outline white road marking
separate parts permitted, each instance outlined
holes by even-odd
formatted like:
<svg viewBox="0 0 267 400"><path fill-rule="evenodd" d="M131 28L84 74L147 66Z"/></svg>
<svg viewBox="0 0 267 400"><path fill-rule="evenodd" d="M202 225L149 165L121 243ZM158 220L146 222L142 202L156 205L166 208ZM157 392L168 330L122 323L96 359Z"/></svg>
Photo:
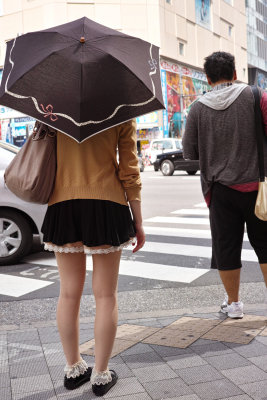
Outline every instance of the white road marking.
<svg viewBox="0 0 267 400"><path fill-rule="evenodd" d="M186 215L191 215L208 216L209 214L209 210L207 209L182 209L178 210L171 212L171 214Z"/></svg>
<svg viewBox="0 0 267 400"><path fill-rule="evenodd" d="M55 282L26 278L12 275L0 274L0 283L1 281L0 290L0 294L17 298L26 294L48 286Z"/></svg>
<svg viewBox="0 0 267 400"><path fill-rule="evenodd" d="M200 180L200 175L196 175L198 176L190 176L182 177L183 180Z"/></svg>
<svg viewBox="0 0 267 400"><path fill-rule="evenodd" d="M209 271L209 269L191 268L187 268L183 267L160 264L140 262L133 260L121 260L120 265L120 269L119 274L122 275L130 276L149 279L158 280L177 282L186 283L190 283L196 279L203 275ZM92 263L88 262L86 269L88 270L92 270Z"/></svg>
<svg viewBox="0 0 267 400"><path fill-rule="evenodd" d="M180 224L201 225L209 225L209 219L200 218L196 218L176 217L165 217L157 216L155 217L149 218L145 220L145 222L162 223Z"/></svg>
<svg viewBox="0 0 267 400"><path fill-rule="evenodd" d="M148 234L162 236L180 237L184 237L200 239L211 239L211 233L209 229L200 229L176 228L168 227L148 226L144 226L145 233ZM248 238L246 232L244 236L244 241L248 241Z"/></svg>
<svg viewBox="0 0 267 400"><path fill-rule="evenodd" d="M207 208L207 206L206 202L202 202L200 203L199 203L195 205L194 206L194 207L198 207Z"/></svg>
<svg viewBox="0 0 267 400"><path fill-rule="evenodd" d="M200 276L204 274L209 271L207 269L189 268L160 264L141 262L133 260L125 260L121 259L119 275L124 275L143 278L170 281L189 283L196 279ZM56 260L54 256L49 259L45 258L37 258L35 259L31 256L29 261L29 256L25 261L33 264L46 265L51 265L56 266ZM92 271L92 257L87 255L87 264L86 268L88 271Z"/></svg>

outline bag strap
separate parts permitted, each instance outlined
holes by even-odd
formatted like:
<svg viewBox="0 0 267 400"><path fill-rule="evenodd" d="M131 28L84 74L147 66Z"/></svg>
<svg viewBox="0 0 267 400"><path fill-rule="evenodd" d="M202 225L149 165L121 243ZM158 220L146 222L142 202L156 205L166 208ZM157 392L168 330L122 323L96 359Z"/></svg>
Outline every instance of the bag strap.
<svg viewBox="0 0 267 400"><path fill-rule="evenodd" d="M263 143L264 135L262 117L260 105L260 98L259 91L257 87L258 86L252 86L252 91L254 96L255 102L255 128L256 132L257 148L258 153L259 173L259 177L261 182L265 182L264 158L263 145Z"/></svg>

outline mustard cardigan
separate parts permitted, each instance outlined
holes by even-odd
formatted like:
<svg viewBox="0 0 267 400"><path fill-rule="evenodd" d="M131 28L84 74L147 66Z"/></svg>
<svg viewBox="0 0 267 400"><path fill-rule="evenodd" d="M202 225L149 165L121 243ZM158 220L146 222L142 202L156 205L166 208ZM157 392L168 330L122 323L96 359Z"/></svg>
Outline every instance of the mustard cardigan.
<svg viewBox="0 0 267 400"><path fill-rule="evenodd" d="M58 202L74 199L94 199L109 200L126 206L128 201L135 200L141 201L141 183L136 144L136 122L132 120L104 131L94 136L79 144L75 140L60 132L57 133L57 170L54 190L49 200L49 206ZM119 155L119 163L117 160L117 148Z"/></svg>

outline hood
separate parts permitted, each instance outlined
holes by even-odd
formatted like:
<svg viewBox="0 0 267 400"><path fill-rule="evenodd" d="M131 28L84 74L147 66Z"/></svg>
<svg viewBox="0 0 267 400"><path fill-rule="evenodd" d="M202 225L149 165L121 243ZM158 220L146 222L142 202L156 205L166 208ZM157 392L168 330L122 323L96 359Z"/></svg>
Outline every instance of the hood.
<svg viewBox="0 0 267 400"><path fill-rule="evenodd" d="M206 93L199 99L199 103L200 102L209 107L216 110L224 110L230 106L239 96L242 92L248 85L242 83L240 84L234 83L233 85L220 89L216 89Z"/></svg>

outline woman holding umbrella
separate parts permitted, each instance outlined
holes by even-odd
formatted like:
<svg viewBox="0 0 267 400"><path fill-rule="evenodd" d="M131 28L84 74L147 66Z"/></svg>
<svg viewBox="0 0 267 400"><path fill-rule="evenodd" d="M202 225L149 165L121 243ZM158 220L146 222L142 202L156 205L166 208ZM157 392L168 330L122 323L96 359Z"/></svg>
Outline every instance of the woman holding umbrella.
<svg viewBox="0 0 267 400"><path fill-rule="evenodd" d="M2 81L0 88L0 103L33 117L57 130L57 170L54 189L50 199L42 230L47 249L55 252L59 269L61 284L57 313L58 326L67 363L65 370L64 386L72 390L91 379L93 390L96 395L103 395L117 382L116 371L109 371L108 366L116 332L117 318L117 286L119 265L122 248L130 244L136 236L137 243L133 251L137 251L144 245L145 236L142 224L140 191L141 184L137 158L135 117L164 108L160 78L159 57L159 48L145 41L108 28L84 17L75 21L40 31L28 33L8 42ZM86 254L91 254L93 259L93 290L96 302L95 335L95 365L93 369L82 360L79 351L79 308L86 272ZM116 157L118 147L119 164Z"/></svg>
<svg viewBox="0 0 267 400"><path fill-rule="evenodd" d="M59 131L57 135L57 172L54 190L52 194L42 228L46 250L55 251L60 277L60 293L57 311L58 328L67 362L65 370L64 384L67 389L74 389L91 379L93 391L96 395L103 395L117 382L116 372L107 368L115 337L118 317L117 308L117 286L119 266L122 248L132 243L135 236L137 240L133 253L144 245L145 237L142 222L140 194L141 186L136 147L136 124L133 120L109 129L79 144ZM95 364L93 371L81 357L79 351L79 310L86 272L86 254L91 254L93 261L93 274L92 283L96 304L95 329ZM119 163L117 163L116 156L117 146L119 153ZM127 200L130 204L133 220L128 205Z"/></svg>

